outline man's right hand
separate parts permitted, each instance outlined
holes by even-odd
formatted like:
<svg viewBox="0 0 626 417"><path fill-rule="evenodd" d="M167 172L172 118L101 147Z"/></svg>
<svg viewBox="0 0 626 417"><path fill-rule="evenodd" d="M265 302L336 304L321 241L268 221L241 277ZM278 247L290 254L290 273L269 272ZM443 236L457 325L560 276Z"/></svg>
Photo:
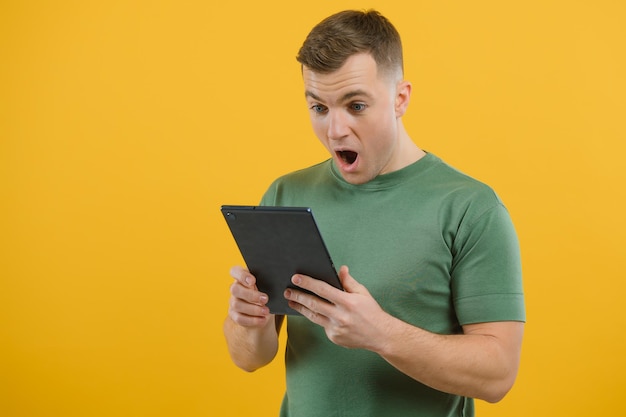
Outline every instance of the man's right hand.
<svg viewBox="0 0 626 417"><path fill-rule="evenodd" d="M256 285L256 278L246 269L237 265L230 270L230 274L235 280L230 288L231 297L230 298L228 316L234 322L245 327L263 327L267 325L269 321L274 321L274 315L270 314L269 309L266 305L268 301L268 295L259 291Z"/></svg>
<svg viewBox="0 0 626 417"><path fill-rule="evenodd" d="M247 270L241 267L233 267L229 273L235 280L230 289L231 294L227 319L224 324L224 332L231 357L234 363L242 369L251 372L271 362L278 351L278 336L284 317L271 314L266 304L268 300L268 295L263 293L258 290L255 277Z"/></svg>

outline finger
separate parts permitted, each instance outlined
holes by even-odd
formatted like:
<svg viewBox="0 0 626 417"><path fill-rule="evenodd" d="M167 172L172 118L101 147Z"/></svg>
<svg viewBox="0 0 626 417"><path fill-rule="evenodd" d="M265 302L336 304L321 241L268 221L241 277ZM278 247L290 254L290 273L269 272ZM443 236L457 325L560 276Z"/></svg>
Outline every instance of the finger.
<svg viewBox="0 0 626 417"><path fill-rule="evenodd" d="M240 325L246 327L262 327L266 325L269 320L274 316L270 314L260 315L248 315L237 311L229 307L228 317L229 316L231 320Z"/></svg>
<svg viewBox="0 0 626 417"><path fill-rule="evenodd" d="M351 293L360 293L367 294L369 293L365 286L361 284L352 277L349 272L349 268L345 265L340 267L338 274L341 283L345 291Z"/></svg>
<svg viewBox="0 0 626 417"><path fill-rule="evenodd" d="M250 303L243 300L235 297L231 297L230 302L230 311L238 314L242 314L248 316L267 316L270 312L268 307L264 304L260 304Z"/></svg>
<svg viewBox="0 0 626 417"><path fill-rule="evenodd" d="M231 268L230 273L231 277L232 277L244 286L252 288L256 283L256 278L246 269L240 266L235 266Z"/></svg>
<svg viewBox="0 0 626 417"><path fill-rule="evenodd" d="M323 314L319 312L319 307L318 301L314 300L311 302L301 299L306 304L301 304L300 302L291 300L289 299L288 306L301 314L312 322L323 327L327 325L329 318ZM320 302L328 304L328 303L318 297L302 293L300 291L288 289L285 293L290 292L289 296L299 299L295 293L303 294L313 299L317 299Z"/></svg>
<svg viewBox="0 0 626 417"><path fill-rule="evenodd" d="M333 304L315 295L303 292L296 289L288 288L284 294L285 298L290 301L290 305L295 305L294 309L307 317L320 325L320 322L314 319L313 315L318 315L328 317Z"/></svg>
<svg viewBox="0 0 626 417"><path fill-rule="evenodd" d="M320 297L333 303L344 293L340 290L323 281L304 275L297 274L292 277L292 283L297 286L312 292Z"/></svg>
<svg viewBox="0 0 626 417"><path fill-rule="evenodd" d="M230 286L230 291L233 298L239 299L246 302L255 304L259 305L263 305L267 304L269 298L268 298L267 294L260 292L255 288L247 287L239 282L240 281L236 281Z"/></svg>

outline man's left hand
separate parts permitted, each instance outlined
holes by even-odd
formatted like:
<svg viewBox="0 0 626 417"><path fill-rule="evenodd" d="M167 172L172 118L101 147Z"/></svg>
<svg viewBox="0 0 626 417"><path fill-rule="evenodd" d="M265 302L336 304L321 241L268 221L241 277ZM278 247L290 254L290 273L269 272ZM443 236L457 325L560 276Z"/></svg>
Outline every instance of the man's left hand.
<svg viewBox="0 0 626 417"><path fill-rule="evenodd" d="M366 288L355 280L350 274L347 266L342 266L338 274L345 291L340 290L322 281L308 276L297 274L292 277L292 283L317 295L317 296L293 289L287 289L284 295L289 301L289 306L300 313L311 321L323 327L328 337L333 343L349 348L361 348L375 350L374 343L385 339L380 337L385 328L385 323L392 318L386 313L382 309Z"/></svg>

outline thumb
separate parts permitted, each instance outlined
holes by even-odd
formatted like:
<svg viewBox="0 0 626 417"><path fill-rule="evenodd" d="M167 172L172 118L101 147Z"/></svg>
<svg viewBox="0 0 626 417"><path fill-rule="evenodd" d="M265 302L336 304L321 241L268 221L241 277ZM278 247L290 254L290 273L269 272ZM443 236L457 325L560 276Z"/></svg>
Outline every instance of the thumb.
<svg viewBox="0 0 626 417"><path fill-rule="evenodd" d="M341 283L345 291L352 293L368 293L367 289L359 283L351 276L349 272L349 268L345 265L340 267L338 274Z"/></svg>

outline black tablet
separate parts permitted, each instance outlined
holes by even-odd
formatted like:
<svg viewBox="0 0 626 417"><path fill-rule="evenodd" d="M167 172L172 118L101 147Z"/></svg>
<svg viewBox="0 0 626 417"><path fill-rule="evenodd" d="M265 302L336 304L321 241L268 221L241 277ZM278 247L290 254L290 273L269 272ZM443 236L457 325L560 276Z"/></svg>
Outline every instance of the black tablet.
<svg viewBox="0 0 626 417"><path fill-rule="evenodd" d="M297 273L307 275L324 281L337 288L342 289L336 270L317 226L310 208L261 206L224 206L221 210L249 270L257 279L257 288L268 295L269 300L267 305L272 313L298 315L296 311L288 307L288 303L283 294L286 288L296 288L291 282L292 276Z"/></svg>

